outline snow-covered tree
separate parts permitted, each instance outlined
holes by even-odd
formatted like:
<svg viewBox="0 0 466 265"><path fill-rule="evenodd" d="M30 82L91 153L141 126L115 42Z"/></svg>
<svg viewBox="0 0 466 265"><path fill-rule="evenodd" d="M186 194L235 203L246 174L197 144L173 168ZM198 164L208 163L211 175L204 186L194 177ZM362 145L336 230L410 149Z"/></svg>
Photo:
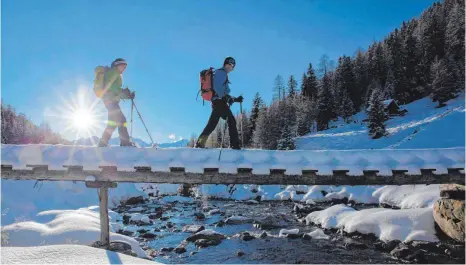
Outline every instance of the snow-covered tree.
<svg viewBox="0 0 466 265"><path fill-rule="evenodd" d="M285 126L281 135L281 139L278 142L277 150L293 150L296 148L295 143L291 130L289 126Z"/></svg>
<svg viewBox="0 0 466 265"><path fill-rule="evenodd" d="M439 102L439 107L443 107L447 101L455 97L455 80L452 72L450 66L451 64L448 63L443 59L439 60L436 60L432 66L432 76L433 80L432 85L433 93L432 98L434 102Z"/></svg>
<svg viewBox="0 0 466 265"><path fill-rule="evenodd" d="M380 89L375 89L372 93L370 103L368 116L369 120L369 134L373 139L377 139L385 135L386 133L385 127L384 123L386 119L386 115L384 110L384 106L382 100L381 93Z"/></svg>

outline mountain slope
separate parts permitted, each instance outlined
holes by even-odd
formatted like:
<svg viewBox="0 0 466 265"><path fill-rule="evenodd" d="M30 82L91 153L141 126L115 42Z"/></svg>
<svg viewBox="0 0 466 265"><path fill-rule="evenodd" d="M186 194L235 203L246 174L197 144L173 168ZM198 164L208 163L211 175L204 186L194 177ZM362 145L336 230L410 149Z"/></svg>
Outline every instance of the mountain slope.
<svg viewBox="0 0 466 265"><path fill-rule="evenodd" d="M367 118L366 112L362 111L353 116L353 123L347 124L340 120L330 124L331 129L314 133L301 137L297 137L297 149L311 150L330 149L338 149L342 150L353 149L391 148L395 149L414 148L434 148L465 147L465 95L461 94L460 96L449 101L445 107L441 108L436 108L437 104L427 97L399 107L408 111L405 117L395 117L385 122L387 128L388 136L373 140L368 134L367 123L361 121Z"/></svg>

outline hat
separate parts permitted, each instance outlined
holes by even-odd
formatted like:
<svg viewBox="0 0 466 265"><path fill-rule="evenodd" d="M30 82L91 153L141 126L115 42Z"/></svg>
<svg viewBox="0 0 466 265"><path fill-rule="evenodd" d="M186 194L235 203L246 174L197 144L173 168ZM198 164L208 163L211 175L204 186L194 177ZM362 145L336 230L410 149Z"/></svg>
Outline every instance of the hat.
<svg viewBox="0 0 466 265"><path fill-rule="evenodd" d="M234 58L232 57L227 57L226 59L225 57L224 64L224 65L228 64L232 64L234 67L236 64L236 62Z"/></svg>
<svg viewBox="0 0 466 265"><path fill-rule="evenodd" d="M123 58L118 58L116 59L112 62L111 67L115 67L115 66L123 64L127 65L126 59L125 61Z"/></svg>

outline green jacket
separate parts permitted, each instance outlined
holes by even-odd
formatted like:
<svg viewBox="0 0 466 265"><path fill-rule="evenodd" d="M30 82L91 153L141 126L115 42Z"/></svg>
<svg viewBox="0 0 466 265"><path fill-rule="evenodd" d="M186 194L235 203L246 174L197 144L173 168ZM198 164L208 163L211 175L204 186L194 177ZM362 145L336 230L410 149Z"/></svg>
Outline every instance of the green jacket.
<svg viewBox="0 0 466 265"><path fill-rule="evenodd" d="M127 95L125 95L122 91L122 86L123 82L122 77L117 68L110 68L105 74L104 78L104 82L105 86L108 86L108 90L106 92L103 96L104 101L118 101L121 99L128 99Z"/></svg>

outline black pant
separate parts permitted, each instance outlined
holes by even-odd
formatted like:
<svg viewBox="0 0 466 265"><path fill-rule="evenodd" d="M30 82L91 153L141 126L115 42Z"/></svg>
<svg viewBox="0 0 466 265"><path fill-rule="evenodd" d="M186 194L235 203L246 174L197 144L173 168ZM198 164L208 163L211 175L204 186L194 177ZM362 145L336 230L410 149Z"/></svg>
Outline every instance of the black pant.
<svg viewBox="0 0 466 265"><path fill-rule="evenodd" d="M107 126L103 133L102 137L101 137L99 145L102 146L107 146L108 142L117 127L120 139L120 145L129 145L130 141L129 140L129 134L126 125L126 119L119 105L119 101L104 101L104 104L108 111L108 117Z"/></svg>
<svg viewBox="0 0 466 265"><path fill-rule="evenodd" d="M208 137L215 129L218 123L220 118L227 120L229 132L230 140L230 147L239 147L239 139L237 130L236 125L236 121L226 101L222 99L212 101L212 112L209 119L207 124L203 131L199 137L197 142L197 146L204 147Z"/></svg>

